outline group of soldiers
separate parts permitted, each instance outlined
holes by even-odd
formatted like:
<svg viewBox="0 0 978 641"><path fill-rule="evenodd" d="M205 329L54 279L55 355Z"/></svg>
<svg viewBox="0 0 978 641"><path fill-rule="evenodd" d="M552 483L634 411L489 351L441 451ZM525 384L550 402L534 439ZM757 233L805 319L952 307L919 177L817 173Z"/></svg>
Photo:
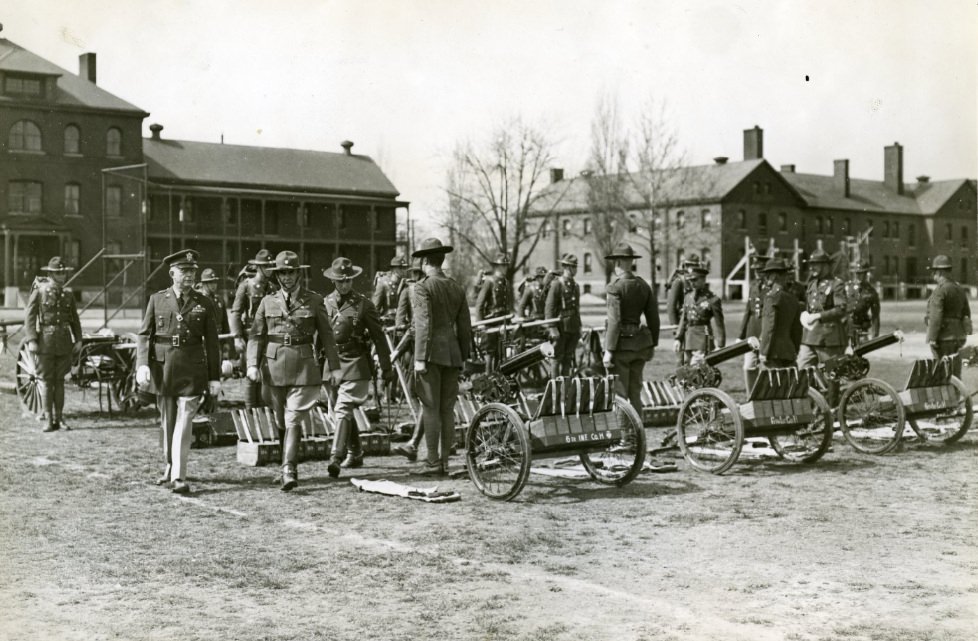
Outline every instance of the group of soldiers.
<svg viewBox="0 0 978 641"><path fill-rule="evenodd" d="M304 266L294 251L259 251L236 288L232 304L226 309L217 288L219 279L211 268L199 272L200 253L190 248L166 257L171 286L151 295L137 336L136 383L156 396L162 425L165 468L157 483L182 494L191 492L185 475L192 434L191 421L207 397L216 398L232 358L243 358L246 371L246 406L270 405L282 445L281 490L288 491L298 486L298 453L301 431L324 386L333 401L337 426L327 471L330 477L363 465L363 451L353 410L365 403L378 373L387 384L395 379L385 324L402 332L403 353L411 355L415 393L422 406L421 418L411 440L399 450L414 461L423 435L428 454L419 474L444 476L454 441L454 411L462 368L471 355L474 326L515 316L530 320L550 320L546 335L554 344L553 376L570 376L582 329L576 256L562 254L559 273L540 267L525 283L517 306L507 276L509 257L501 253L491 261L493 269L479 287L472 321L464 288L443 272L444 259L454 249L431 237L412 253L413 265L396 256L370 299L352 288L363 269L342 256L322 271L335 287L326 297L303 286ZM880 298L868 281L869 265L864 260L851 265L848 283L834 276L832 257L817 249L807 261L812 275L804 286L793 280L794 266L777 257L752 256L750 264L754 276L738 338L757 338L757 350L747 354L744 364L745 387L750 392L759 368L806 367L829 360L880 332ZM605 258L613 271L606 292L607 316L601 363L616 379L617 391L641 414L642 373L658 344L660 322L655 292L634 270L638 255L628 243L620 243ZM40 388L49 432L63 427L64 379L83 337L74 298L65 281L72 268L55 256L43 269L47 275L32 292L26 310L27 347L37 354ZM723 347L727 338L721 300L706 285L707 267L691 258L670 283L666 310L673 325L681 364L698 365L710 351ZM972 330L966 290L951 279L951 259L937 255L930 266L936 286L928 302L927 340L935 357L957 353ZM503 354L497 334L486 333L482 341L490 370ZM233 338L233 345L221 348L221 336Z"/></svg>

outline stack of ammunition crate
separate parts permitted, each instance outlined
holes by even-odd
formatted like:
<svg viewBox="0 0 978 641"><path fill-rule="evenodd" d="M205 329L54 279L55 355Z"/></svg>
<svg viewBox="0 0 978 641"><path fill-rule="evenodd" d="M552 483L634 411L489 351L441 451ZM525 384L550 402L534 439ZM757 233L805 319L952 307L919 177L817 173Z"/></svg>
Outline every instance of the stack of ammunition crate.
<svg viewBox="0 0 978 641"><path fill-rule="evenodd" d="M562 377L549 381L540 400L535 417L527 424L532 452L562 449L587 449L605 447L622 439L623 431L613 410L615 395L615 375L606 377L570 378Z"/></svg>
<svg viewBox="0 0 978 641"><path fill-rule="evenodd" d="M643 423L648 426L675 426L678 416L678 410L683 401L683 395L680 389L671 383L664 381L644 381L641 395L643 408Z"/></svg>
<svg viewBox="0 0 978 641"><path fill-rule="evenodd" d="M955 405L959 401L957 391L949 382L953 371L952 367L953 361L950 357L939 359L921 359L914 362L904 390L899 393L899 397L908 415L913 414L919 415L924 413L940 411Z"/></svg>
<svg viewBox="0 0 978 641"><path fill-rule="evenodd" d="M758 377L751 391L748 402L740 406L740 413L745 423L745 429L775 430L780 427L807 424L814 419L814 404L808 396L810 381L810 373L806 370L800 370L793 368L766 369L758 372Z"/></svg>

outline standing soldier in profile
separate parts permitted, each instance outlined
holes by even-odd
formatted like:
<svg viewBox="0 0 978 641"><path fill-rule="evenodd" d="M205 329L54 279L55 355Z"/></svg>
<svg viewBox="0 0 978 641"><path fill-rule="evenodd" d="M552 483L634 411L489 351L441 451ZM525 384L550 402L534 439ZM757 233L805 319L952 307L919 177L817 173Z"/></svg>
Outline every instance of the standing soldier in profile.
<svg viewBox="0 0 978 641"><path fill-rule="evenodd" d="M407 347L404 352L410 362L413 358L413 340L414 336L413 313L413 300L417 283L424 275L419 258L414 258L407 277L407 284L402 290L398 303L396 321L397 327L403 327L407 336L409 336ZM405 443L396 445L391 449L394 453L403 455L411 462L417 461L417 452L424 434L423 417L419 412L411 438ZM410 368L403 373L409 381L414 379L414 368ZM412 390L414 385L408 384Z"/></svg>
<svg viewBox="0 0 978 641"><path fill-rule="evenodd" d="M510 261L507 254L499 252L491 262L493 273L486 276L483 281L475 304L475 320L480 321L509 315L513 313L513 300L512 289L506 275ZM486 363L487 371L494 371L500 356L501 347L499 333L483 334L482 347L486 355Z"/></svg>
<svg viewBox="0 0 978 641"><path fill-rule="evenodd" d="M219 335L227 335L231 333L228 315L225 302L218 289L219 278L213 268L206 268L201 272L200 281L195 287L198 292L209 299L216 311L218 331ZM233 345L229 346L222 342L222 358L221 369L222 375L227 376L231 374L233 366L231 361L235 359Z"/></svg>
<svg viewBox="0 0 978 641"><path fill-rule="evenodd" d="M763 269L768 260L767 256L754 253L750 255L750 267L754 275L749 291L744 315L738 337L742 340L752 337L759 338L761 331L761 320L765 298L770 286L767 276L767 271ZM750 392L757 377L757 353L752 350L745 355L743 368L746 392Z"/></svg>
<svg viewBox="0 0 978 641"><path fill-rule="evenodd" d="M246 345L257 309L263 298L277 290L277 285L269 277L269 270L275 263L268 249L261 249L248 263L255 268L255 274L242 280L237 289L229 314L229 328L234 337L234 348L241 355L246 354ZM249 409L264 405L261 385L258 381L248 378L245 382L245 406Z"/></svg>
<svg viewBox="0 0 978 641"><path fill-rule="evenodd" d="M334 414L338 425L327 470L333 479L339 476L341 468L360 468L363 463L363 452L359 432L353 412L366 401L374 374L370 346L372 342L377 354L384 382L388 383L394 380L390 359L390 351L377 310L369 299L353 289L353 279L362 272L362 268L353 264L348 258L339 257L322 273L334 283L334 291L325 298L325 308L330 321L340 361L340 376Z"/></svg>
<svg viewBox="0 0 978 641"><path fill-rule="evenodd" d="M317 337L325 350L327 370L334 385L339 383L340 363L331 327L322 296L300 285L300 270L309 266L299 264L297 253L282 250L277 256L270 270L278 281L279 289L263 298L257 308L247 350L247 378L256 383L262 378L269 391L278 429L282 433L282 491L290 491L298 485L298 453L302 426L313 406L318 402L323 376L316 354L315 345Z"/></svg>
<svg viewBox="0 0 978 641"><path fill-rule="evenodd" d="M554 359L552 377L571 376L574 356L581 337L582 325L580 314L580 289L575 280L578 263L576 256L566 253L561 256L562 274L551 283L546 299L545 319L560 318L559 324L549 329L550 337L554 344Z"/></svg>
<svg viewBox="0 0 978 641"><path fill-rule="evenodd" d="M761 315L761 328L759 338L758 357L762 368L787 368L795 365L801 340L801 326L799 320L801 307L795 295L787 289L791 268L781 259L775 258L768 261L762 270L768 277L768 287L764 300ZM754 382L746 391L749 397Z"/></svg>
<svg viewBox="0 0 978 641"><path fill-rule="evenodd" d="M400 294L405 285L405 274L407 267L407 263L404 257L398 255L391 259L389 272L377 279L371 301L385 327L395 324L397 306Z"/></svg>
<svg viewBox="0 0 978 641"><path fill-rule="evenodd" d="M725 346L725 323L720 299L709 288L706 282L706 276L710 271L704 266L691 266L688 284L691 289L686 295L681 313L675 346L677 352L681 350L685 353L683 361L691 365L697 365L702 362L707 353Z"/></svg>
<svg viewBox="0 0 978 641"><path fill-rule="evenodd" d="M934 258L930 267L933 279L937 285L928 300L925 322L927 329L927 342L931 349L934 358L956 355L964 345L967 338L973 331L972 318L966 290L951 278L951 259L945 255L939 255ZM953 374L960 378L961 374L961 363L959 358L954 360Z"/></svg>
<svg viewBox="0 0 978 641"><path fill-rule="evenodd" d="M37 366L38 384L47 425L42 431L51 432L61 428L70 429L63 419L64 395L64 380L70 369L73 349L80 350L82 343L82 334L79 317L72 290L65 286L67 274L74 269L63 264L61 257L55 256L49 260L48 265L40 269L49 275L32 290L26 307L25 332L28 350L37 355Z"/></svg>
<svg viewBox="0 0 978 641"><path fill-rule="evenodd" d="M613 262L614 277L607 287L607 319L603 363L610 373L617 375L617 393L627 399L642 417L641 391L644 366L652 358L658 342L659 320L656 298L649 285L633 273L635 260L639 257L631 246L620 242L605 259ZM645 324L641 324L641 318L644 314Z"/></svg>
<svg viewBox="0 0 978 641"><path fill-rule="evenodd" d="M156 394L163 432L163 452L166 465L163 475L156 480L158 485L172 483L172 492L180 494L190 494L190 488L186 481L187 464L192 437L192 420L202 402L205 391L215 399L221 388L219 367L220 355L217 327L217 312L208 298L193 289L200 254L193 250L182 250L165 258L172 283L171 287L151 295L137 338L136 382Z"/></svg>
<svg viewBox="0 0 978 641"><path fill-rule="evenodd" d="M825 363L830 359L843 354L848 340L846 328L848 313L845 282L833 276L832 260L830 256L819 248L811 256L809 263L812 274L807 286L805 308L801 315L801 321L803 328L802 339L797 361L798 368L803 369ZM827 399L833 408L838 401L838 382L827 381Z"/></svg>
<svg viewBox="0 0 978 641"><path fill-rule="evenodd" d="M534 275L525 282L516 312L522 318L533 321L544 319L547 293L544 282L548 272L547 268L541 266L536 268Z"/></svg>
<svg viewBox="0 0 978 641"><path fill-rule="evenodd" d="M869 282L868 275L871 269L868 260L864 259L853 263L850 267L851 278L846 284L846 296L849 307L849 321L848 325L850 344L854 347L871 338L878 337L880 332L880 300L878 292Z"/></svg>

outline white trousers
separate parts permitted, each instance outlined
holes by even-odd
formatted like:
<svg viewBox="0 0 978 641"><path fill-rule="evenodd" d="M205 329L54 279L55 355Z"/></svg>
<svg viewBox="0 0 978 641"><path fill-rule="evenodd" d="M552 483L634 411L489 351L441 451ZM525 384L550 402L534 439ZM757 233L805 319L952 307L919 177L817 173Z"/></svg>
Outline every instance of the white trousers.
<svg viewBox="0 0 978 641"><path fill-rule="evenodd" d="M201 396L184 397L168 396L158 396L157 400L161 417L161 425L163 433L163 452L166 463L170 470L170 480L186 480L186 470L190 447L193 439L192 430L192 420L196 414L202 400Z"/></svg>

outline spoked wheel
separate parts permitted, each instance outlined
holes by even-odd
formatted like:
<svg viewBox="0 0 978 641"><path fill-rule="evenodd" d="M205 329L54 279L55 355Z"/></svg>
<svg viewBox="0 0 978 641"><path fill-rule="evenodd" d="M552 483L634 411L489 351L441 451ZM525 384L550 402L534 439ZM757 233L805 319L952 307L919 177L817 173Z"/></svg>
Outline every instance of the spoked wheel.
<svg viewBox="0 0 978 641"><path fill-rule="evenodd" d="M852 383L841 396L839 407L840 426L846 440L857 451L869 454L882 454L892 451L898 446L903 434L905 422L905 409L895 389L890 385L882 380L867 378Z"/></svg>
<svg viewBox="0 0 978 641"><path fill-rule="evenodd" d="M955 376L951 376L949 380L953 402L949 403L947 408L929 416L912 417L908 419L912 428L921 439L927 442L940 444L953 443L963 437L970 427L973 420L973 412L972 399L962 381Z"/></svg>
<svg viewBox="0 0 978 641"><path fill-rule="evenodd" d="M722 474L735 463L742 449L744 440L744 429L738 406L729 395L715 388L703 388L695 391L688 396L680 408L677 423L678 442L685 459L695 468L716 474Z"/></svg>
<svg viewBox="0 0 978 641"><path fill-rule="evenodd" d="M621 441L604 449L580 453L580 460L592 478L600 483L622 486L632 481L641 470L645 460L646 450L646 441L644 427L638 414L628 401L616 396L613 410L618 426L625 432Z"/></svg>
<svg viewBox="0 0 978 641"><path fill-rule="evenodd" d="M498 403L488 403L477 411L466 432L466 460L469 476L479 491L489 498L497 500L510 500L519 494L527 481L530 471L530 446L523 420L511 407Z"/></svg>
<svg viewBox="0 0 978 641"><path fill-rule="evenodd" d="M41 383L38 373L38 355L28 349L28 342L25 338L21 343L18 349L17 359L15 367L15 387L24 415L30 415L36 418L41 416L44 410L40 387Z"/></svg>
<svg viewBox="0 0 978 641"><path fill-rule="evenodd" d="M811 421L790 433L773 435L767 437L772 447L783 460L798 463L811 463L821 458L831 445L833 430L832 412L830 406L821 393L809 387L808 396L810 404L806 412L814 417Z"/></svg>

